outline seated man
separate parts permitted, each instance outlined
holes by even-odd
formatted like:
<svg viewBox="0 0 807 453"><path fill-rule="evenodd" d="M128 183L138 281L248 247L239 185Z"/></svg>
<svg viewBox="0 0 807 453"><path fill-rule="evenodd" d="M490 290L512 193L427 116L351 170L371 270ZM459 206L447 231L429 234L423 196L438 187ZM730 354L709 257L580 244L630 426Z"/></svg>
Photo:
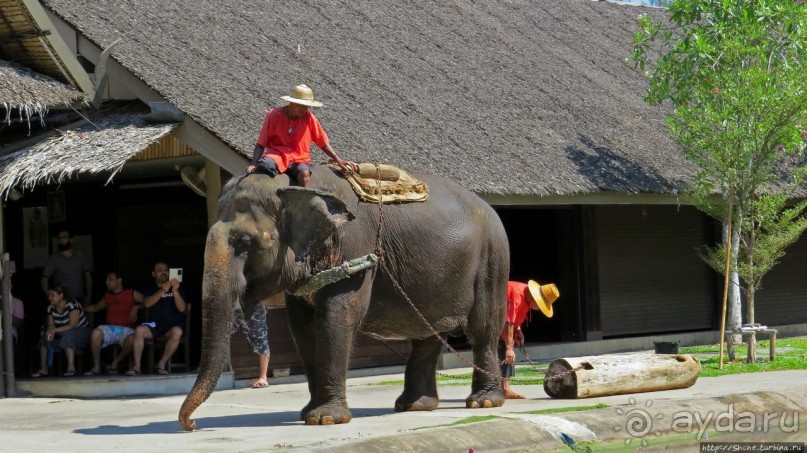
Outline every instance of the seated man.
<svg viewBox="0 0 807 453"><path fill-rule="evenodd" d="M305 84L295 86L290 96L282 96L282 99L289 102L288 106L272 109L267 113L256 144L253 150L252 164L246 168L246 173L258 172L274 176L285 172L302 187L308 188L311 174L311 162L310 145L314 142L347 173L359 169L355 163L342 160L331 147L328 136L319 121L309 109L311 107L322 107L322 103L314 100L312 89Z"/></svg>
<svg viewBox="0 0 807 453"><path fill-rule="evenodd" d="M166 365L177 348L183 331L186 306L184 290L176 279L169 279L169 267L163 262L156 262L152 272L154 283L147 285L143 291L145 298L144 306L149 309L148 322L142 324L135 329L133 341L133 355L134 365L126 374L130 376L140 375L142 371L141 365L142 353L146 342L150 343L156 339L164 337L168 339L164 352L158 363L157 374L167 374Z"/></svg>
<svg viewBox="0 0 807 453"><path fill-rule="evenodd" d="M94 313L107 309L106 324L100 325L92 331L91 342L91 347L93 358L93 368L84 374L88 376L99 374L101 370L100 357L101 349L116 344L122 345L121 353L106 367L105 371L110 374L117 374L119 362L128 355L132 348L133 334L138 311L143 305L143 294L133 289L124 289L120 272L114 271L108 273L105 284L108 290L100 301L93 305L89 305L84 308L85 312Z"/></svg>

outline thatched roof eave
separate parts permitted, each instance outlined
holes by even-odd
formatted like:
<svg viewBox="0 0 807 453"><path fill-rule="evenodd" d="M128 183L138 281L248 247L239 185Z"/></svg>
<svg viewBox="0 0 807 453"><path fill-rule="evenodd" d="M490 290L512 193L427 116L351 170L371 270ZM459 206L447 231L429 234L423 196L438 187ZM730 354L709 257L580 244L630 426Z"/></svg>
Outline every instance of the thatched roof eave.
<svg viewBox="0 0 807 453"><path fill-rule="evenodd" d="M32 117L45 115L50 109L65 108L79 104L87 105L88 99L84 93L44 75L37 73L17 64L0 59L0 103L5 111L4 117L0 117L0 121L10 123L17 115L21 121L29 121Z"/></svg>
<svg viewBox="0 0 807 453"><path fill-rule="evenodd" d="M109 173L108 183L128 160L178 127L178 123L149 124L143 118L144 108L128 106L102 109L91 114L85 122L65 130L61 130L55 135L49 135L41 141L12 153L0 157L0 196L6 196L10 189L30 190L39 185L63 182L83 173L96 174Z"/></svg>

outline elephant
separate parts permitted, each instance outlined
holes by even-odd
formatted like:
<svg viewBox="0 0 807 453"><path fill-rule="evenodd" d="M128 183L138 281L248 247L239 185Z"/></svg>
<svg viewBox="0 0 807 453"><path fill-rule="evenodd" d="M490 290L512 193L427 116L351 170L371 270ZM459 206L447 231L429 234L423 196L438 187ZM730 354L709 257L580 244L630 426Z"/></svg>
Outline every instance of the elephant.
<svg viewBox="0 0 807 453"><path fill-rule="evenodd" d="M498 337L504 324L509 263L509 246L506 232L496 212L475 194L448 179L433 175L411 173L429 186L428 201L382 204L361 201L341 174L322 164L314 166L309 188L293 186L286 175L249 174L232 178L221 190L218 221L210 227L206 241L202 293L202 356L198 375L178 414L183 429L193 430L192 412L209 397L227 363L230 329L235 311L240 308L248 319L258 302L284 292L289 326L306 374L311 399L299 415L309 425L348 423L352 418L346 399L346 378L352 342L359 331L380 339L408 339L412 348L406 364L404 390L394 403L395 411L434 410L438 405L436 378L437 362L446 337L465 334L472 348L474 369L466 407L495 407L504 404L497 353ZM377 250L381 256L377 265L305 295L292 295L294 289L313 274Z"/></svg>

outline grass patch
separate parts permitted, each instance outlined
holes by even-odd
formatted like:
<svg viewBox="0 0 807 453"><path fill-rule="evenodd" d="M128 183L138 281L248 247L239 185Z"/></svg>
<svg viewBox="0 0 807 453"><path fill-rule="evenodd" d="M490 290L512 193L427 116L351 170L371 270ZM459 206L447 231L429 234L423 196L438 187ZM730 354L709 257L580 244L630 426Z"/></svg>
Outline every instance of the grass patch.
<svg viewBox="0 0 807 453"><path fill-rule="evenodd" d="M724 345L724 363L723 370L719 370L719 344L680 347L679 352L683 354L693 354L698 357L702 366L699 377L709 377L736 374L757 372L807 369L807 337L777 338L777 347L776 360L772 362L767 359L767 354L770 344L769 340L762 340L757 342L758 357L766 357L752 364L747 364L744 360L747 355L747 345L739 345L735 347L736 362L728 362L728 356ZM542 363L533 365L516 365L517 374L511 380L511 385L543 385L547 364ZM472 377L470 372L450 376L442 375L437 375L437 383L444 386L455 385L470 386ZM403 385L404 381L400 379L375 383L369 385Z"/></svg>
<svg viewBox="0 0 807 453"><path fill-rule="evenodd" d="M598 403L598 404L591 406L565 407L561 408L555 408L545 409L533 411L524 412L522 413L529 414L548 414L569 412L584 411L602 409L610 407L609 405L602 403Z"/></svg>
<svg viewBox="0 0 807 453"><path fill-rule="evenodd" d="M441 427L448 427L474 423L482 422L494 419L499 417L492 415L488 415L486 416L474 416L461 419L449 424L436 425L432 426L413 428L412 431L416 430L436 428Z"/></svg>
<svg viewBox="0 0 807 453"><path fill-rule="evenodd" d="M700 377L710 377L726 375L758 372L807 369L807 337L795 337L793 338L777 339L777 360L759 359L759 357L766 357L770 344L769 340L757 341L757 347L758 359L756 363L746 363L747 345L739 345L735 347L736 362L729 362L727 352L724 344L724 356L723 369L719 370L719 354L720 344L684 347L680 348L679 352L687 354L694 354L700 359L702 367Z"/></svg>

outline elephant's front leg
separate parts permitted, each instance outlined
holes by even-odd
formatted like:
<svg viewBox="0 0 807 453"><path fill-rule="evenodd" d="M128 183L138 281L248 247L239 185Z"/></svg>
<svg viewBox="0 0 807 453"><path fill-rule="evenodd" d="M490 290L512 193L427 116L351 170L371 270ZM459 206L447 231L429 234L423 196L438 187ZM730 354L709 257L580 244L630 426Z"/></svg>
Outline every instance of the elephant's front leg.
<svg viewBox="0 0 807 453"><path fill-rule="evenodd" d="M315 338L310 339L316 343L316 362L312 373L314 377L314 386L311 403L303 409L300 417L309 425L325 425L347 423L353 419L346 400L346 375L349 359L349 355L359 323L365 313L366 307L360 302L362 298L353 291L333 297L316 300L315 321L316 328Z"/></svg>
<svg viewBox="0 0 807 453"><path fill-rule="evenodd" d="M425 411L437 409L438 404L438 397L436 383L436 370L437 360L442 348L443 343L435 337L431 337L424 340L411 340L411 352L407 364L405 374L404 390L395 403L395 411Z"/></svg>
<svg viewBox="0 0 807 453"><path fill-rule="evenodd" d="M316 406L316 371L317 367L316 360L316 336L315 313L314 307L310 305L303 299L288 295L286 297L286 304L289 326L299 353L303 364L310 395L310 399L308 403L301 412L301 420L305 420L304 414L307 414L311 408Z"/></svg>

